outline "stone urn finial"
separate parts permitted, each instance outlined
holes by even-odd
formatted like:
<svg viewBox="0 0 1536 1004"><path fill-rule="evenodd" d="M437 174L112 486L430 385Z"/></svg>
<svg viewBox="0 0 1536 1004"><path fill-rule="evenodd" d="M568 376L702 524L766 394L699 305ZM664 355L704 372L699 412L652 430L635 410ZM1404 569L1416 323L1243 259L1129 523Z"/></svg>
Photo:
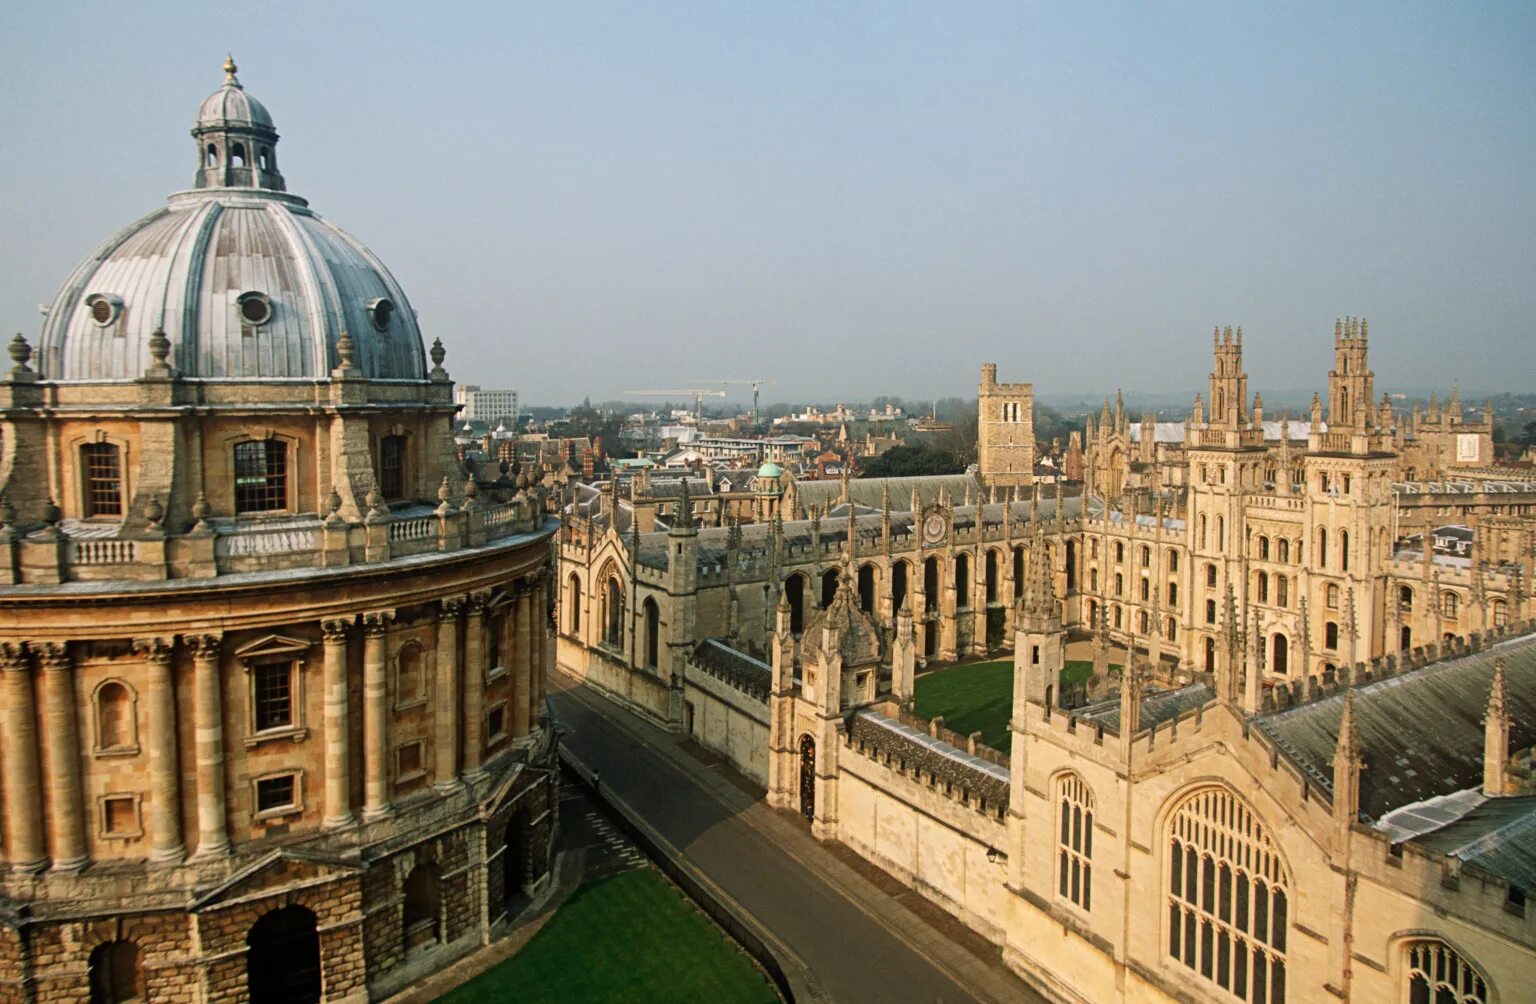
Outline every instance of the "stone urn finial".
<svg viewBox="0 0 1536 1004"><path fill-rule="evenodd" d="M22 334L17 333L9 344L9 352L13 362L12 373L30 372L28 364L32 356L32 349L30 345Z"/></svg>
<svg viewBox="0 0 1536 1004"><path fill-rule="evenodd" d="M445 474L437 491L437 496L440 502L447 502L451 494L451 489L448 475Z"/></svg>
<svg viewBox="0 0 1536 1004"><path fill-rule="evenodd" d="M170 352L171 344L162 327L156 327L150 337L148 344L149 351L156 367L164 367Z"/></svg>
<svg viewBox="0 0 1536 1004"><path fill-rule="evenodd" d="M157 496L151 496L146 503L143 511L146 519L152 528L159 529L165 515L164 505L160 502Z"/></svg>
<svg viewBox="0 0 1536 1004"><path fill-rule="evenodd" d="M375 523L389 520L391 514L384 505L382 497L376 488L369 490L365 497L364 502L368 509L366 517L366 522Z"/></svg>
<svg viewBox="0 0 1536 1004"><path fill-rule="evenodd" d="M430 350L429 355L433 363L433 369L430 376L437 379L444 379L447 375L442 364L446 357L446 351L443 346L440 338L436 338Z"/></svg>
<svg viewBox="0 0 1536 1004"><path fill-rule="evenodd" d="M472 500L477 497L478 489L477 484L473 475L466 478L464 489L465 498Z"/></svg>
<svg viewBox="0 0 1536 1004"><path fill-rule="evenodd" d="M193 532L207 532L210 528L206 520L211 514L211 506L204 491L200 489L190 511L194 521Z"/></svg>

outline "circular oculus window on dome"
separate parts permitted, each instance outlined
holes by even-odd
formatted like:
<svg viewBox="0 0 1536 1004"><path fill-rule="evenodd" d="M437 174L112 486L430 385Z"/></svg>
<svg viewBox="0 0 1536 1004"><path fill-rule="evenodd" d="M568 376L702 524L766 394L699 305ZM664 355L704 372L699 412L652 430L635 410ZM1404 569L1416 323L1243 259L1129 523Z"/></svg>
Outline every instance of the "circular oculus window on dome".
<svg viewBox="0 0 1536 1004"><path fill-rule="evenodd" d="M120 299L112 295L96 293L87 296L84 301L93 322L100 327L107 327L114 323L120 315L122 304Z"/></svg>
<svg viewBox="0 0 1536 1004"><path fill-rule="evenodd" d="M379 298L368 301L367 308L371 322L376 329L382 331L387 330L394 312L394 306L390 300L383 298Z"/></svg>
<svg viewBox="0 0 1536 1004"><path fill-rule="evenodd" d="M242 322L249 325L258 326L265 324L271 319L273 311L271 299L262 292L250 291L241 294L237 299Z"/></svg>

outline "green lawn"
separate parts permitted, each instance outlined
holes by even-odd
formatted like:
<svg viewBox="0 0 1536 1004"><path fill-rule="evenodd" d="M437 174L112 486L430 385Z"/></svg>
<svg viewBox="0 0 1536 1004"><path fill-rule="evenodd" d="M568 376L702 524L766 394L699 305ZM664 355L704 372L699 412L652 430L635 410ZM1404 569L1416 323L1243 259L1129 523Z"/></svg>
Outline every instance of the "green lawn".
<svg viewBox="0 0 1536 1004"><path fill-rule="evenodd" d="M1005 753L1009 748L1007 726L1011 711L1013 663L1010 659L964 665L925 674L915 681L915 714L925 718L944 717L944 726L963 735L979 730L984 744Z"/></svg>
<svg viewBox="0 0 1536 1004"><path fill-rule="evenodd" d="M983 744L1003 752L1009 749L1007 725L1011 711L1013 663L1011 659L970 664L945 669L920 676L915 683L915 713L923 718L945 717L944 726L964 736L980 730ZM1085 682L1091 674L1092 662L1082 660L1069 660L1061 674L1062 686ZM1110 669L1119 670L1117 664Z"/></svg>
<svg viewBox="0 0 1536 1004"><path fill-rule="evenodd" d="M719 1002L723 1004L772 1004L780 999L761 971L678 891L650 868L615 875L579 889L518 954L440 998L440 1002L514 1001L520 1004L582 1002Z"/></svg>

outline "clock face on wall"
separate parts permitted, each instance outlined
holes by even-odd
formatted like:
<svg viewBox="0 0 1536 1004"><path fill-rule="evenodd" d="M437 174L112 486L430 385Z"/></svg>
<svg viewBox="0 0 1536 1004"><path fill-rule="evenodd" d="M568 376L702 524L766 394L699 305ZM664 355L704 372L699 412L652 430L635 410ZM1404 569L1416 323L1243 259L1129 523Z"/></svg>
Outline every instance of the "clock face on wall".
<svg viewBox="0 0 1536 1004"><path fill-rule="evenodd" d="M946 523L942 515L935 513L928 516L923 525L925 541L929 543L937 542L943 539L946 527Z"/></svg>

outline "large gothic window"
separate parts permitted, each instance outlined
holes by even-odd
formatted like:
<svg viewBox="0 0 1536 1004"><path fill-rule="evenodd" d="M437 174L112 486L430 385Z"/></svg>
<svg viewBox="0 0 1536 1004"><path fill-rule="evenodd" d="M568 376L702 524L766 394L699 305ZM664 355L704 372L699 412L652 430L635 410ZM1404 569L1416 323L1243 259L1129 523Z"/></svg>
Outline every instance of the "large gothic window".
<svg viewBox="0 0 1536 1004"><path fill-rule="evenodd" d="M1407 946L1407 964L1405 968L1408 1004L1487 1004L1489 996L1486 980L1478 969L1443 942L1431 940L1409 942Z"/></svg>
<svg viewBox="0 0 1536 1004"><path fill-rule="evenodd" d="M1058 895L1085 910L1091 909L1091 892L1094 801L1091 792L1078 774L1065 774L1057 783L1057 800L1059 808L1058 843Z"/></svg>
<svg viewBox="0 0 1536 1004"><path fill-rule="evenodd" d="M1285 1004L1285 958L1288 930L1288 876L1261 821L1226 789L1207 788L1187 797L1170 818L1167 848L1168 873L1167 942L1168 956L1241 1000L1264 1004Z"/></svg>

